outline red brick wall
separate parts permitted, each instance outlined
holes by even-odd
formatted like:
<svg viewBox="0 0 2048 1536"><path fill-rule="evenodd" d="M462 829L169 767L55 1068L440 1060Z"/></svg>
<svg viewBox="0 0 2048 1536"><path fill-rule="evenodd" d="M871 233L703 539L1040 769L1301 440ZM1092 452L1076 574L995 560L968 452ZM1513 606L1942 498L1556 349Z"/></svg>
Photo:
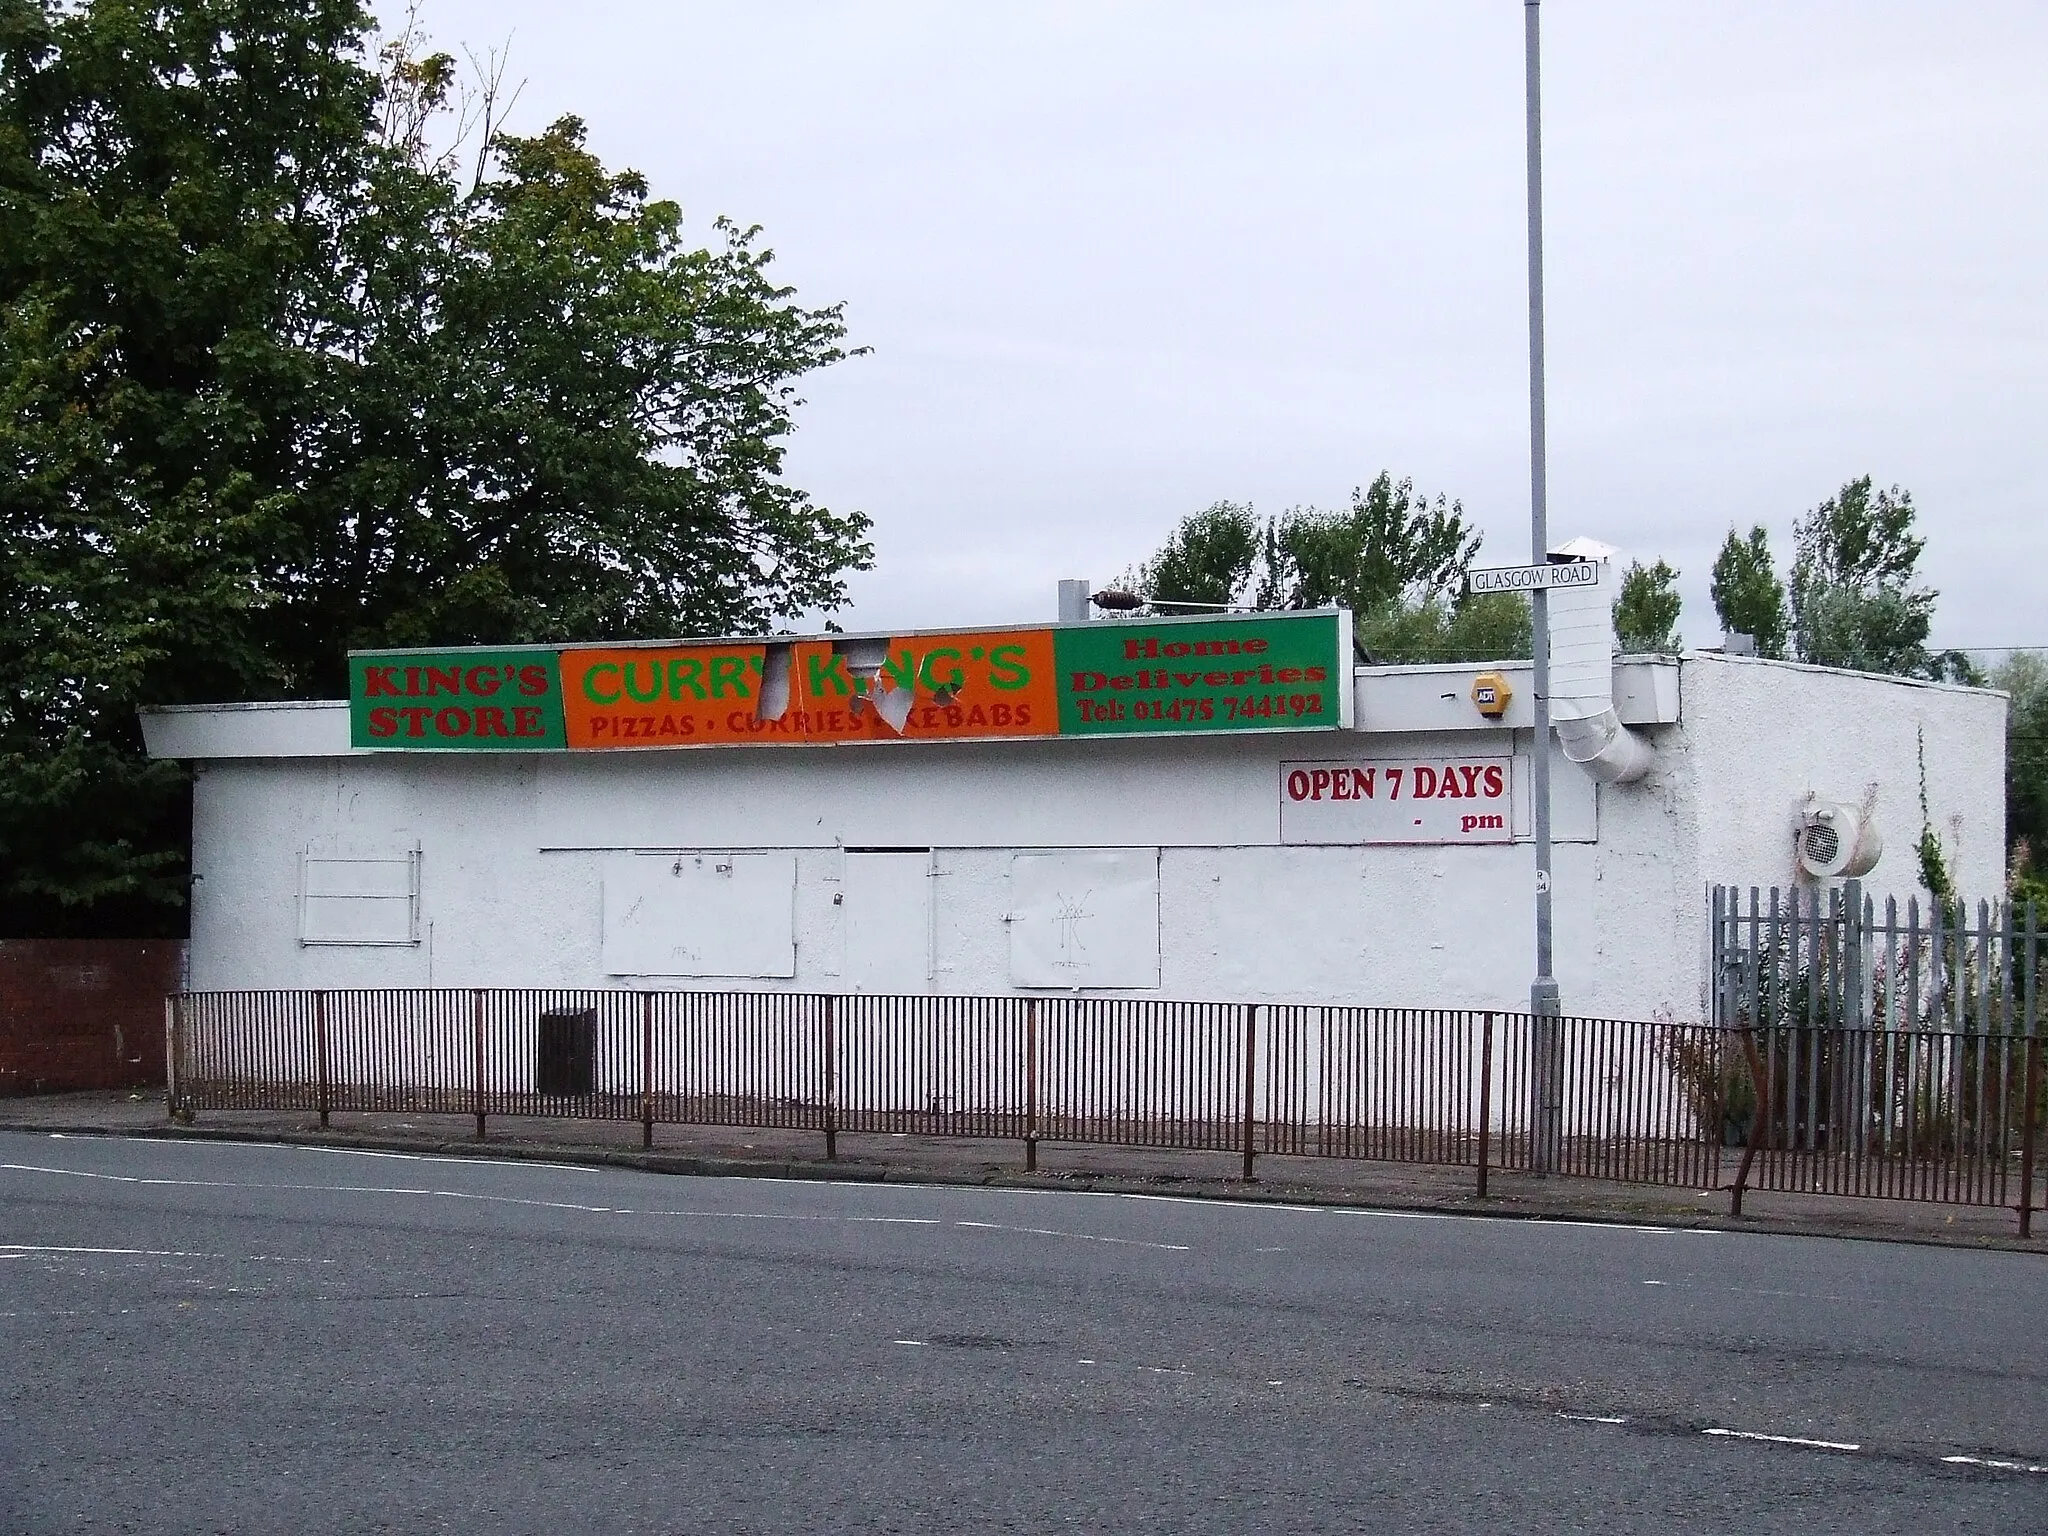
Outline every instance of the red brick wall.
<svg viewBox="0 0 2048 1536"><path fill-rule="evenodd" d="M82 1089L143 1087L164 1084L164 999L181 985L183 946L179 941L59 940L0 940L0 1096Z"/></svg>

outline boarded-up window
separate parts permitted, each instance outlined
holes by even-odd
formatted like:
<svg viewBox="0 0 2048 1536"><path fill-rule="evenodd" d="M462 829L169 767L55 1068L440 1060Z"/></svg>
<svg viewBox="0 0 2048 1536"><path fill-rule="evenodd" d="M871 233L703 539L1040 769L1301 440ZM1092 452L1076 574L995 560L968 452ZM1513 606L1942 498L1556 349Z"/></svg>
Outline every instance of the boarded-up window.
<svg viewBox="0 0 2048 1536"><path fill-rule="evenodd" d="M419 854L417 850L385 856L342 856L303 854L301 864L300 897L300 942L309 945L411 945L418 942Z"/></svg>
<svg viewBox="0 0 2048 1536"><path fill-rule="evenodd" d="M693 853L657 855L617 854L605 861L603 896L603 964L607 974L625 976L730 977L792 977L795 973L794 897L795 857L785 853Z"/></svg>
<svg viewBox="0 0 2048 1536"><path fill-rule="evenodd" d="M1147 988L1159 985L1159 898L1157 849L1016 854L1011 861L1009 927L1011 980L1018 986L1070 988Z"/></svg>
<svg viewBox="0 0 2048 1536"><path fill-rule="evenodd" d="M928 990L932 948L931 857L929 850L847 851L841 888L845 955L841 975L849 991L909 994Z"/></svg>

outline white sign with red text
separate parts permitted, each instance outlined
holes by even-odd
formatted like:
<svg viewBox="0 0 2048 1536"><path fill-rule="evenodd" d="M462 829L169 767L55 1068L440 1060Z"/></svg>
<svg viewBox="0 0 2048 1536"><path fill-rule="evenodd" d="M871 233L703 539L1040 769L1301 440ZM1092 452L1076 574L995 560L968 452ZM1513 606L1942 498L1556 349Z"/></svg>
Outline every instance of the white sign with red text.
<svg viewBox="0 0 2048 1536"><path fill-rule="evenodd" d="M1422 844L1501 843L1512 841L1511 755L1441 758L1383 758L1281 763L1281 842L1292 844Z"/></svg>

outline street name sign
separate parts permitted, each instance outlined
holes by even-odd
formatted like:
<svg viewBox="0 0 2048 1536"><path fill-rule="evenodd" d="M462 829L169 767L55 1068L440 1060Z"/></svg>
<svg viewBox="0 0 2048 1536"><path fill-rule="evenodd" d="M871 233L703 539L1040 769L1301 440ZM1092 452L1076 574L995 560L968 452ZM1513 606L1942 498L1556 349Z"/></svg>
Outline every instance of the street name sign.
<svg viewBox="0 0 2048 1536"><path fill-rule="evenodd" d="M1473 570L1469 572L1469 590L1475 594L1530 591L1582 586L1597 586L1600 580L1601 566L1598 561L1572 561L1529 566Z"/></svg>

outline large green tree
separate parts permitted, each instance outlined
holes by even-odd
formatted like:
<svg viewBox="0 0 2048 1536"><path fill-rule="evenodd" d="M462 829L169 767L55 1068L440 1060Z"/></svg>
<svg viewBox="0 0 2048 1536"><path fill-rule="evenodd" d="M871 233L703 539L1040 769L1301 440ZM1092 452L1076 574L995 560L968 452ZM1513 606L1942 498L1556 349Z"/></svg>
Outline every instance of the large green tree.
<svg viewBox="0 0 2048 1536"><path fill-rule="evenodd" d="M247 624L274 584L276 512L289 475L291 424L277 406L301 392L311 370L284 331L330 263L322 211L355 186L376 80L347 57L363 21L351 6L60 4L0 0L0 394L0 626L0 921L15 933L103 925L154 927L183 895L183 774L143 760L133 711L139 703L257 692L270 672Z"/></svg>
<svg viewBox="0 0 2048 1536"><path fill-rule="evenodd" d="M315 688L340 687L338 639L347 645L741 632L843 599L845 570L868 562L865 518L833 515L780 477L796 377L842 356L839 311L802 309L771 278L753 232L720 222L713 250L686 241L675 204L651 201L637 174L612 175L584 148L582 124L567 118L536 137L500 140L490 176L460 198L445 179L392 176L411 206L395 239L380 204L344 233L346 302L321 338L319 391L301 447L304 494L291 509L298 582L263 615L271 654L294 656Z"/></svg>
<svg viewBox="0 0 2048 1536"><path fill-rule="evenodd" d="M446 57L392 54L380 79L367 14L352 0L0 0L0 581L0 928L26 933L174 927L185 884L183 776L142 758L134 717L139 705L334 692L348 646L746 630L841 600L843 573L869 561L865 520L820 509L780 476L797 378L843 355L839 310L805 308L774 283L754 232L720 225L708 250L683 237L680 210L590 156L574 118L529 138L493 137L466 174L422 149L453 75Z"/></svg>

